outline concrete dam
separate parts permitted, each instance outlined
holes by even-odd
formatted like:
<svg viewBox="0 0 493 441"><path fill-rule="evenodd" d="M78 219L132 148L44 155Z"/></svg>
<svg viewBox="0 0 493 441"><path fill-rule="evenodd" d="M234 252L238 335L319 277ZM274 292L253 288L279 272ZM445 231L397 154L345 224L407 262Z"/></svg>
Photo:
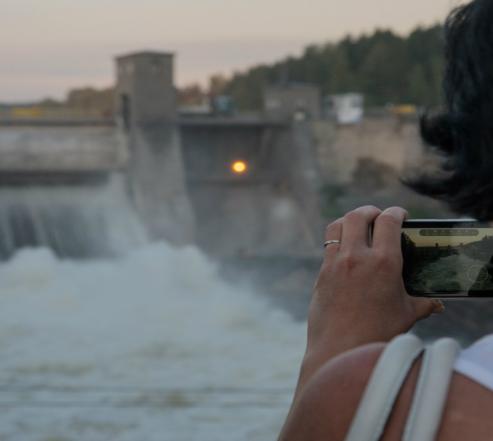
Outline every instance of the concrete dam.
<svg viewBox="0 0 493 441"><path fill-rule="evenodd" d="M96 200L111 187L120 199L128 199L129 206L141 220L150 239L162 239L178 245L196 243L212 254L222 256L241 253L279 253L308 254L315 245L317 212L316 201L307 200L292 191L292 187L308 186L310 176L300 176L293 146L285 141L291 137L293 129L282 125L272 125L257 121L239 121L222 125L220 121L206 120L198 122L183 122L174 126L156 126L140 127L127 132L117 127L0 126L0 197L2 238L12 238L11 244L1 243L2 255L7 255L21 246L52 245L60 254L73 256L79 253L56 245L52 234L46 231L53 219L44 225L35 225L37 218L57 217L55 229L59 231L61 223L73 224L77 206L86 207L88 202ZM230 169L235 160L246 161L249 170L245 175L237 176ZM53 214L57 200L63 213ZM76 198L80 192L84 193L83 201ZM106 209L105 202L101 201L101 210ZM46 216L41 213L46 202ZM64 226L62 236L69 234ZM75 228L79 233L87 228Z"/></svg>
<svg viewBox="0 0 493 441"><path fill-rule="evenodd" d="M383 206L399 204L409 208L413 217L451 217L445 209L407 191L399 184L399 176L423 155L416 122L387 116L367 117L357 125L345 126L323 119L294 120L266 116L181 116L177 110L172 74L172 56L167 54L139 53L117 59L116 120L0 120L0 260L8 259L23 247L49 247L60 257L83 259L125 255L128 251L152 242L163 241L181 248L192 244L221 263L221 274L235 286L241 281L258 286L259 291L270 294L269 300L303 319L322 256L321 245L326 222L361 204L372 203ZM465 302L448 305L448 314L418 327L417 331L426 336L440 328L455 336L456 322L463 322L463 331L472 336L483 335L488 326L491 309Z"/></svg>
<svg viewBox="0 0 493 441"><path fill-rule="evenodd" d="M210 255L222 258L283 256L291 258L319 258L321 238L326 220L321 209L320 190L328 182L344 185L350 183L362 162L376 160L399 172L420 150L415 125L387 119L366 120L357 127L339 128L327 120L297 120L264 116L180 116L177 109L173 75L173 57L169 54L144 52L117 58L116 121L64 121L32 120L0 121L0 256L9 257L16 249L27 246L49 246L62 256L78 257L112 254L121 246L129 246L147 240L163 240L178 245L196 244ZM244 170L235 173L234 163L243 163Z"/></svg>

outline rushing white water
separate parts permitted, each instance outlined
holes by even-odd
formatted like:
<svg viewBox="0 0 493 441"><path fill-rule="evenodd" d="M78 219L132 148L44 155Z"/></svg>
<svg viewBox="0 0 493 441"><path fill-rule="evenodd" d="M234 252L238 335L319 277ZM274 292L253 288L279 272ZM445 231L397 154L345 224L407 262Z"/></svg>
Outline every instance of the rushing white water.
<svg viewBox="0 0 493 441"><path fill-rule="evenodd" d="M29 249L18 252L13 259L0 265L0 439L6 441L66 441L71 440L168 441L274 440L286 414L303 348L304 326L270 305L264 298L250 293L246 287L228 285L217 276L216 268L195 248L176 249L161 243L144 247L117 259L79 262L57 259L48 249Z"/></svg>
<svg viewBox="0 0 493 441"><path fill-rule="evenodd" d="M129 205L123 176L115 173L104 185L18 187L2 188L0 192L0 258L10 257L17 248L45 246L55 250L58 255L72 257L87 257L109 255L116 255L146 242L146 234L138 218Z"/></svg>

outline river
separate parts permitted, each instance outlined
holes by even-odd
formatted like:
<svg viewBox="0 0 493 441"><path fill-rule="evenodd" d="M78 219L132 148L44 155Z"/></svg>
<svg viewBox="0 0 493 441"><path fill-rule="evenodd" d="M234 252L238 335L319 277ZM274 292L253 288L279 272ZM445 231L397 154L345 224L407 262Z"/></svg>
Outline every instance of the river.
<svg viewBox="0 0 493 441"><path fill-rule="evenodd" d="M50 250L42 248L21 250L0 268L0 440L32 441L167 440L172 441L275 440L288 408L304 346L305 324L296 322L286 313L273 307L247 286L232 286L221 280L214 265L194 247L174 248L164 243L143 246L119 258L81 261L57 259Z"/></svg>

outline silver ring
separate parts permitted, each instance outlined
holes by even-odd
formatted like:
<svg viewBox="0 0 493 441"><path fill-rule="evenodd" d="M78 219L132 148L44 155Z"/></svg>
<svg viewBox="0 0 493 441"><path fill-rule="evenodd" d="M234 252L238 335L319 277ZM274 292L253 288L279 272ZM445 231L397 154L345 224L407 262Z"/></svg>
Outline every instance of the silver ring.
<svg viewBox="0 0 493 441"><path fill-rule="evenodd" d="M326 248L330 245L337 244L341 244L341 241L339 240L329 240L324 243L324 248Z"/></svg>

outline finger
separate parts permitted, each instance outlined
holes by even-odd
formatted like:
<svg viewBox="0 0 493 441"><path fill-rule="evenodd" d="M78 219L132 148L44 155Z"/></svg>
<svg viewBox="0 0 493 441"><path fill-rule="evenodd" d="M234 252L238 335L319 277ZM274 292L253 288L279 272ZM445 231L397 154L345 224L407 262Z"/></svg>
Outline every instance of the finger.
<svg viewBox="0 0 493 441"><path fill-rule="evenodd" d="M399 207L393 207L384 211L376 218L373 231L372 247L383 252L392 254L401 253L401 241L402 225L404 221L408 216L407 211Z"/></svg>
<svg viewBox="0 0 493 441"><path fill-rule="evenodd" d="M344 218L341 246L341 250L352 250L369 246L369 233L371 225L377 217L381 214L381 210L372 206L366 206L357 209L347 214Z"/></svg>
<svg viewBox="0 0 493 441"><path fill-rule="evenodd" d="M439 300L430 299L424 298L412 298L413 305L416 313L416 317L418 321L425 319L429 317L433 314L439 314L445 312L445 307L443 303Z"/></svg>
<svg viewBox="0 0 493 441"><path fill-rule="evenodd" d="M326 241L337 240L341 240L343 228L343 219L341 218L334 222L329 225L326 230L325 239ZM325 259L326 263L331 261L340 249L340 244L331 244L325 247Z"/></svg>

